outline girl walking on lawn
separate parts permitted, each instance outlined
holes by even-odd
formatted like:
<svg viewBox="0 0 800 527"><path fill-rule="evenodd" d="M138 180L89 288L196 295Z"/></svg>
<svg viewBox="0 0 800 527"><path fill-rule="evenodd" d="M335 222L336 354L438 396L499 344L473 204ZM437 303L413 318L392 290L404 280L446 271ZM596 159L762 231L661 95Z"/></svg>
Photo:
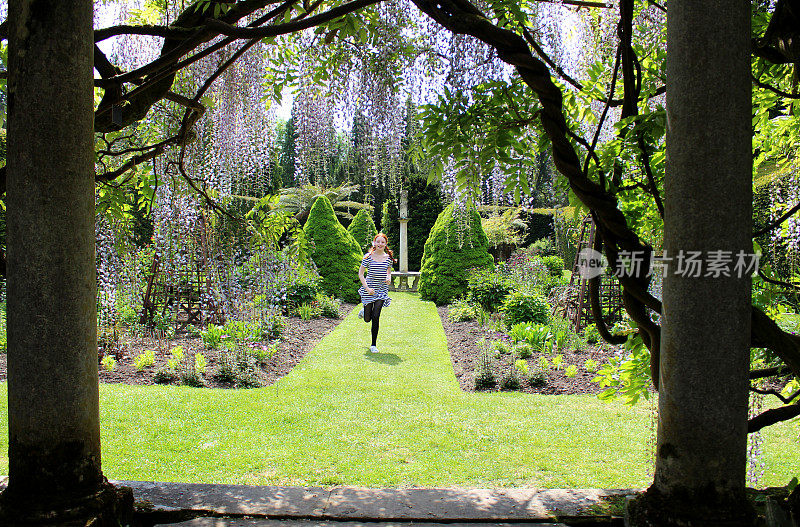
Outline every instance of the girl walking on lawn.
<svg viewBox="0 0 800 527"><path fill-rule="evenodd" d="M372 342L369 352L378 353L376 345L379 328L379 321L382 308L391 304L388 295L388 286L391 282L391 275L393 260L393 252L387 248L388 238L384 233L378 233L372 243L372 247L363 258L358 272L360 281L362 285L359 289L361 300L364 305L363 309L359 312L359 316L363 316L365 322L372 322Z"/></svg>

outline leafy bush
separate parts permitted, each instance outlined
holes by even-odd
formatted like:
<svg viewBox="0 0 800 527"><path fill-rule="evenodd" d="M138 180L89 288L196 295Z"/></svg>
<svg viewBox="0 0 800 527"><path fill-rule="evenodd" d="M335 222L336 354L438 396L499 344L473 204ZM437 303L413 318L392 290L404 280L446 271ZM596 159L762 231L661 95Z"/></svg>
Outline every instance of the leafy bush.
<svg viewBox="0 0 800 527"><path fill-rule="evenodd" d="M519 377L516 372L514 368L512 368L505 374L504 374L500 382L500 388L503 390L516 390L520 388L520 384Z"/></svg>
<svg viewBox="0 0 800 527"><path fill-rule="evenodd" d="M535 387L539 387L543 386L547 384L547 370L542 368L537 364L531 371L528 377L528 381L531 386ZM542 359L546 360L543 356Z"/></svg>
<svg viewBox="0 0 800 527"><path fill-rule="evenodd" d="M358 272L363 255L359 244L353 237L339 222L335 215L331 204L327 197L321 196L314 202L303 230L313 244L311 256L318 269L321 278L320 287L325 293L352 303L358 303L360 299L358 292L359 285Z"/></svg>
<svg viewBox="0 0 800 527"><path fill-rule="evenodd" d="M549 319L550 307L546 300L537 294L521 292L513 292L506 297L503 303L502 310L504 317L504 322L510 327L523 322L535 322L541 324L547 324Z"/></svg>
<svg viewBox="0 0 800 527"><path fill-rule="evenodd" d="M497 382L492 369L491 359L486 349L482 351L479 367L477 369L474 381L476 390L484 390L491 389L497 386Z"/></svg>
<svg viewBox="0 0 800 527"><path fill-rule="evenodd" d="M622 357L612 357L609 362L601 367L593 381L598 383L600 388L606 389L597 396L602 400L612 400L620 396L626 404L633 405L642 397L649 398L650 374L650 352L637 333L629 336L623 347L624 351Z"/></svg>
<svg viewBox="0 0 800 527"><path fill-rule="evenodd" d="M598 342L601 340L601 336L597 328L596 324L593 323L588 325L584 328L583 333L587 343L593 344Z"/></svg>
<svg viewBox="0 0 800 527"><path fill-rule="evenodd" d="M545 325L532 324L526 326L525 342L539 352L548 352L551 350L554 337L549 326Z"/></svg>
<svg viewBox="0 0 800 527"><path fill-rule="evenodd" d="M153 382L157 384L168 384L172 382L177 379L177 375L175 371L167 367L160 367L155 373L153 378Z"/></svg>
<svg viewBox="0 0 800 527"><path fill-rule="evenodd" d="M449 306L448 311L448 320L452 322L462 322L475 320L476 316L476 307L465 299L458 299Z"/></svg>
<svg viewBox="0 0 800 527"><path fill-rule="evenodd" d="M262 325L256 322L228 320L223 328L223 334L233 339L237 342L254 342L259 341L264 337Z"/></svg>
<svg viewBox="0 0 800 527"><path fill-rule="evenodd" d="M543 257L557 255L556 248L551 238L545 237L546 238L541 238L532 243L529 247L529 249L533 254L538 255Z"/></svg>
<svg viewBox="0 0 800 527"><path fill-rule="evenodd" d="M492 269L470 269L468 281L468 299L479 304L484 309L490 312L495 312L500 308L505 298L514 287L512 282L507 278L501 274L497 273Z"/></svg>
<svg viewBox="0 0 800 527"><path fill-rule="evenodd" d="M101 361L101 366L108 371L114 371L116 367L117 362L115 358L110 355L106 355Z"/></svg>
<svg viewBox="0 0 800 527"><path fill-rule="evenodd" d="M319 308L321 316L335 319L340 317L340 302L334 297L322 294L318 294L315 300Z"/></svg>
<svg viewBox="0 0 800 527"><path fill-rule="evenodd" d="M592 373L596 372L599 367L598 363L595 360L591 359L587 359L584 363L584 367L587 372Z"/></svg>
<svg viewBox="0 0 800 527"><path fill-rule="evenodd" d="M142 371L145 367L154 365L155 360L154 355L154 350L147 350L142 353L138 355L134 358L134 365L138 371Z"/></svg>
<svg viewBox="0 0 800 527"><path fill-rule="evenodd" d="M222 327L217 326L213 324L209 324L205 330L201 332L201 336L204 346L209 349L217 349L221 342L222 336L224 332Z"/></svg>
<svg viewBox="0 0 800 527"><path fill-rule="evenodd" d="M447 304L454 298L467 292L467 269L487 268L493 266L493 259L488 252L486 237L481 227L480 217L474 207L466 211L454 211L455 204L450 204L439 216L431 231L424 248L419 285L420 296L424 300L430 300L439 305Z"/></svg>
<svg viewBox="0 0 800 527"><path fill-rule="evenodd" d="M561 369L563 366L563 356L561 355L555 355L557 356L553 357L551 363L552 363L552 367L557 370Z"/></svg>
<svg viewBox="0 0 800 527"><path fill-rule="evenodd" d="M221 349L218 359L218 368L213 377L219 381L232 384L238 388L245 388L260 387L262 383L259 375L260 367L258 359L249 353L241 350L234 344L225 346Z"/></svg>
<svg viewBox="0 0 800 527"><path fill-rule="evenodd" d="M378 233L376 226L369 212L365 209L361 209L356 213L347 229L358 243L362 251L366 251L371 245L372 241Z"/></svg>
<svg viewBox="0 0 800 527"><path fill-rule="evenodd" d="M293 311L299 306L305 304L310 304L316 297L320 293L319 278L306 272L301 272L292 277L293 281L287 286L286 293L286 303L284 307L284 313L288 313Z"/></svg>
<svg viewBox="0 0 800 527"><path fill-rule="evenodd" d="M557 256L545 256L541 258L542 262L549 271L550 275L559 277L562 276L564 269L564 260Z"/></svg>
<svg viewBox="0 0 800 527"><path fill-rule="evenodd" d="M496 340L491 343L495 350L501 354L509 354L511 350L507 342L503 340Z"/></svg>
<svg viewBox="0 0 800 527"><path fill-rule="evenodd" d="M513 349L514 353L521 359L526 359L532 356L532 350L531 346L527 343L518 343Z"/></svg>
<svg viewBox="0 0 800 527"><path fill-rule="evenodd" d="M565 377L570 378L574 378L577 374L577 366L575 365L571 365L566 368L565 373Z"/></svg>
<svg viewBox="0 0 800 527"><path fill-rule="evenodd" d="M524 291L531 292L538 290L546 295L542 287L545 282L556 278L551 275L549 270L543 262L541 257L535 255L529 250L522 249L514 252L505 263L502 268L504 272L512 282L517 285L517 289Z"/></svg>
<svg viewBox="0 0 800 527"><path fill-rule="evenodd" d="M277 314L268 314L261 320L261 336L262 340L274 340L279 338L282 334L286 326L286 318Z"/></svg>
<svg viewBox="0 0 800 527"><path fill-rule="evenodd" d="M259 345L246 348L246 351L256 359L261 366L265 365L274 355L277 351L277 343L272 343L267 346Z"/></svg>

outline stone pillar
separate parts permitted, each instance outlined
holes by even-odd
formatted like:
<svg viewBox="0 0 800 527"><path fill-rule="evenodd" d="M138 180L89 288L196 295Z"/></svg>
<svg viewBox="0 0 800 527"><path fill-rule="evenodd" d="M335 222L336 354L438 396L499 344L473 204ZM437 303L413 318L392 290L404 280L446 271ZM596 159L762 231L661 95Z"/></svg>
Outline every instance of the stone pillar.
<svg viewBox="0 0 800 527"><path fill-rule="evenodd" d="M9 485L0 498L0 524L30 521L53 525L99 517L98 525L111 524L108 512L118 507L118 492L106 482L101 470L97 349L96 344L96 295L94 229L93 47L93 0L50 1L10 0L9 9L8 153L7 158L7 216Z"/></svg>
<svg viewBox="0 0 800 527"><path fill-rule="evenodd" d="M409 220L408 215L408 199L407 190L403 189L401 193L399 209L400 237L400 245L399 268L399 272L408 272L408 254L407 225Z"/></svg>
<svg viewBox="0 0 800 527"><path fill-rule="evenodd" d="M731 277L707 277L705 266L711 251L724 251L735 260L737 252L751 253L751 207L752 199L750 46L750 4L745 0L710 0L700 3L693 0L670 0L668 17L666 201L664 247L672 261L664 278L657 451L654 481L644 498L633 503L629 510L632 525L688 525L709 527L717 525L747 525L745 486L751 303L749 277L737 277L731 263ZM704 266L701 277L680 276L676 257L683 251L701 251Z"/></svg>

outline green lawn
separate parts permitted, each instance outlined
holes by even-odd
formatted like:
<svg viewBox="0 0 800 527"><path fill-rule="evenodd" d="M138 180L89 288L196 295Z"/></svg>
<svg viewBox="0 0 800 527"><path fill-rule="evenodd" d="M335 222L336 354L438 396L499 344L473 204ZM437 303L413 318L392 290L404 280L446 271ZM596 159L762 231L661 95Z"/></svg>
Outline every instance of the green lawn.
<svg viewBox="0 0 800 527"><path fill-rule="evenodd" d="M640 487L649 483L647 444L650 422L647 403L633 408L603 403L591 396L534 396L518 394L462 394L452 371L444 335L434 306L408 294L394 293L392 305L383 311L378 355L368 354L369 326L356 317L355 311L287 376L271 387L252 390L217 390L182 387L101 385L101 417L104 472L110 479L298 485L427 486ZM800 457L797 453L798 425L785 422L766 433L766 485L783 485L800 471ZM6 386L0 383L0 473L8 473Z"/></svg>

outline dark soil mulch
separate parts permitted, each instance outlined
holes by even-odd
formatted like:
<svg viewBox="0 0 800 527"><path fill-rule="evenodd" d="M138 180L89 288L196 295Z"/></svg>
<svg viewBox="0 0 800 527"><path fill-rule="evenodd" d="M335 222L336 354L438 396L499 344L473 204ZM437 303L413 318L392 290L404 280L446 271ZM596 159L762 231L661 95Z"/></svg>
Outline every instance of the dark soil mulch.
<svg viewBox="0 0 800 527"><path fill-rule="evenodd" d="M483 338L488 345L495 340L507 339L507 335L493 330L491 323L481 327L477 321L461 322L449 322L447 306L440 306L438 310L447 338L453 368L462 390L469 392L475 392L475 373L480 363L482 351L478 342ZM521 376L519 392L527 393L554 394L595 394L601 391L597 384L591 381L597 374L587 372L584 367L586 359L592 359L602 366L613 355L613 351L599 347L591 346L585 350L562 350L557 353L563 357L563 367L558 370L551 368L547 375L547 381L543 386L533 387ZM498 387L493 391L499 391L499 381L511 368L510 354L502 354L497 358L493 349L490 353L493 364L493 371L498 382ZM535 353L526 360L530 371L534 370L541 354ZM564 375L565 369L572 364L578 367L578 374L570 379ZM550 361L556 354L547 356Z"/></svg>
<svg viewBox="0 0 800 527"><path fill-rule="evenodd" d="M217 381L212 377L218 366L218 351L205 349L201 339L184 336L169 340L122 334L120 347L116 353L117 363L114 372L100 367L100 381L106 383L119 383L143 385L152 385L157 371L165 366L172 348L182 345L187 363L192 362L195 353L202 351L208 362L203 380L204 386L212 388L233 388L231 384ZM289 317L275 354L264 364L258 373L260 382L264 386L271 384L288 373L326 335L337 326L341 319L315 319L304 321L296 317ZM475 392L475 372L481 357L481 349L478 343L482 338L488 343L508 337L502 333L494 331L489 323L482 327L476 322L449 322L447 315L447 306L441 306L438 310L447 338L453 369L463 391ZM597 384L592 382L595 375L584 370L584 361L592 359L602 366L614 352L600 347L591 347L586 350L561 351L563 366L560 370L551 369L547 374L547 382L544 386L533 387L522 378L519 391L526 393L555 394L594 394L600 391ZM493 369L498 382L511 367L509 354L496 357L492 351ZM138 372L133 359L142 352L153 349L156 363ZM0 354L0 381L6 380L6 354ZM579 371L574 378L568 378L563 374L567 366L575 364ZM530 371L535 369L539 353L527 359ZM354 304L343 304L341 310L343 318L354 308ZM250 345L267 347L269 343L254 343ZM170 384L180 384L176 379Z"/></svg>
<svg viewBox="0 0 800 527"><path fill-rule="evenodd" d="M119 346L113 353L117 361L114 371L108 371L100 365L99 370L100 383L120 383L136 385L150 385L155 384L154 378L157 371L165 366L171 355L170 350L177 346L183 347L186 364L194 364L194 353L202 352L207 360L206 372L202 380L204 386L211 388L232 388L233 385L214 379L213 374L217 369L219 362L218 350L205 349L201 339L180 335L173 339L165 340L147 336L123 333L119 340ZM269 385L288 373L326 335L337 326L341 319L322 318L305 321L297 317L288 317L281 339L277 343L276 350L272 357L265 362L257 373L260 383L264 386ZM155 364L138 371L134 362L135 357L148 350L154 350ZM6 379L7 354L0 354L0 382ZM345 318L353 308L354 304L341 304L341 318ZM269 348L269 342L249 344L253 347L259 346L265 349ZM180 384L177 379L168 384Z"/></svg>

